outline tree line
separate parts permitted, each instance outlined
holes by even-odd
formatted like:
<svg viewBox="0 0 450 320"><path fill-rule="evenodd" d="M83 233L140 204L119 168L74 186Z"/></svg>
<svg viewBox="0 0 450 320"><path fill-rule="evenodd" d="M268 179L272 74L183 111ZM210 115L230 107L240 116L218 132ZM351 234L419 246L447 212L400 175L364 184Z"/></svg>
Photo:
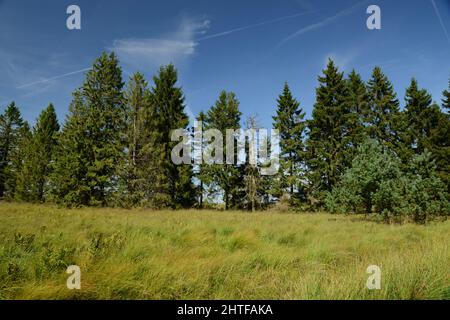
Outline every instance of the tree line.
<svg viewBox="0 0 450 320"><path fill-rule="evenodd" d="M83 84L74 92L64 124L60 128L54 106L50 104L40 115L32 128L22 118L19 109L13 101L0 116L0 198L28 202L50 202L68 206L107 206L164 208L218 207L253 210L267 208L281 203L298 210L327 209L334 212L379 213L386 217L416 212L414 216L449 214L450 168L450 85L443 91L442 106L434 102L428 91L420 87L416 79L412 79L405 95L405 102L402 108L391 82L378 66L366 83L355 70L345 76L331 59L319 78L311 119L306 119L303 109L286 82L278 100L272 126L280 132L280 168L275 176L262 176L257 167L249 163L231 164L175 165L171 160L171 150L178 142L170 141L171 131L180 128L192 133L185 109L185 97L177 82L177 71L173 65L162 66L150 85L141 73L135 72L125 84L118 59L114 53L103 53L86 74ZM255 116L243 117L238 99L233 92L222 91L214 104L205 112L200 112L196 118L207 129L214 128L225 134L226 129L260 128ZM404 191L394 190L401 180ZM408 199L408 207L402 199Z"/></svg>

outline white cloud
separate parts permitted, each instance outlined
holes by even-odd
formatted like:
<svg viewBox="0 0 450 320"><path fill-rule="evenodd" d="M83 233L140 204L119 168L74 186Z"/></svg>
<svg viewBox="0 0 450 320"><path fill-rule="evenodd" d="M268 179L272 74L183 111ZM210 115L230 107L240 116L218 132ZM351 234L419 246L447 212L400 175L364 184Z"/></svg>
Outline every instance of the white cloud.
<svg viewBox="0 0 450 320"><path fill-rule="evenodd" d="M133 67L146 68L150 68L165 64L172 63L178 64L182 62L187 58L195 54L197 45L195 39L196 35L205 33L209 27L210 21L206 20L197 21L192 19L184 18L176 30L160 38L136 38L116 39L113 44L109 49L117 53L122 62Z"/></svg>
<svg viewBox="0 0 450 320"><path fill-rule="evenodd" d="M340 53L332 52L326 55L325 55L323 63L325 69L328 63L328 59L331 58L335 63L335 64L340 70L349 71L351 71L347 69L352 69L353 67L352 65L354 61L360 54L361 49L354 49L352 50L344 53Z"/></svg>

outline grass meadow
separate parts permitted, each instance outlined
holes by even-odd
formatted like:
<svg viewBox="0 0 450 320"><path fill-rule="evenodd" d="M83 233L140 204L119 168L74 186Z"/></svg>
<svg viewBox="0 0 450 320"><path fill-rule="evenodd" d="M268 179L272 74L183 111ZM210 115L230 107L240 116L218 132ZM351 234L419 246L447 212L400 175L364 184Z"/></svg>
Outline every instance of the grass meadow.
<svg viewBox="0 0 450 320"><path fill-rule="evenodd" d="M450 221L431 223L427 225L389 225L366 221L362 216L341 216L326 214L292 214L197 211L160 211L86 208L69 210L50 206L22 204L0 203L0 299L450 299ZM73 264L81 267L81 290L69 290L66 286L66 267ZM379 265L382 271L381 290L368 290L365 284L369 275L365 272L369 265Z"/></svg>

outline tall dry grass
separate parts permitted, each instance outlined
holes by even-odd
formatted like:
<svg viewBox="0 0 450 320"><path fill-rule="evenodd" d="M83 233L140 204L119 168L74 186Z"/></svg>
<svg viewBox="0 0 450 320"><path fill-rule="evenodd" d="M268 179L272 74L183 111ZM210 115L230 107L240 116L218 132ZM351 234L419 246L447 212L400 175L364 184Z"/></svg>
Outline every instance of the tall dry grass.
<svg viewBox="0 0 450 320"><path fill-rule="evenodd" d="M290 214L194 211L159 211L104 209L78 209L70 210L47 206L1 203L0 208L0 299L446 299L450 298L450 221L421 226L412 224L390 225L368 222L357 216L338 216L326 214ZM81 267L81 290L68 290L66 286L66 266L75 264ZM381 290L368 290L366 268L370 265L379 265L382 271Z"/></svg>

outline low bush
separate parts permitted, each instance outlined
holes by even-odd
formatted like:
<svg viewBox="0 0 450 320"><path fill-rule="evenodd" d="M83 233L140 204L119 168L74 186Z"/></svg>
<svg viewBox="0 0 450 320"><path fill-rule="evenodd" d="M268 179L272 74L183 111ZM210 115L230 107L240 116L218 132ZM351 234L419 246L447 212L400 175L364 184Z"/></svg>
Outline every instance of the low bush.
<svg viewBox="0 0 450 320"><path fill-rule="evenodd" d="M401 171L401 162L395 154L385 149L375 140L368 140L358 148L358 153L352 163L352 167L346 171L340 182L326 197L326 206L332 213L375 213L385 220L394 221L408 219L418 223L422 223L433 217L450 215L450 204L446 186L436 174L435 165L428 151L411 159L405 171Z"/></svg>

